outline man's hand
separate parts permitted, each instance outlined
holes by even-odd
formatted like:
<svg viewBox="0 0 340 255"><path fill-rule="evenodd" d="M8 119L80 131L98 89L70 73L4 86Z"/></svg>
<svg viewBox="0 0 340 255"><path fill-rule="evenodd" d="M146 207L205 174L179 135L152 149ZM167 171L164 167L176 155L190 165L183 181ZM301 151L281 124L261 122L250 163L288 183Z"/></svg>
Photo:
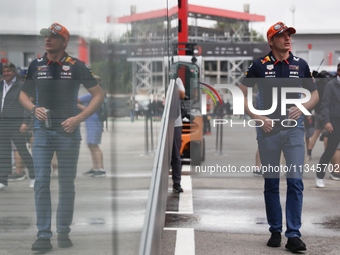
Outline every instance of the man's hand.
<svg viewBox="0 0 340 255"><path fill-rule="evenodd" d="M47 119L47 113L45 112L46 108L42 107L38 107L35 109L35 113L34 114L36 118L40 121L43 121Z"/></svg>
<svg viewBox="0 0 340 255"><path fill-rule="evenodd" d="M256 119L259 119L263 121L263 123L260 121L256 121L261 127L262 123L263 125L261 128L267 133L273 130L274 125L275 127L275 122L267 117L263 116L256 116Z"/></svg>
<svg viewBox="0 0 340 255"><path fill-rule="evenodd" d="M22 124L20 128L20 132L23 133L25 133L28 129L28 128L27 124Z"/></svg>
<svg viewBox="0 0 340 255"><path fill-rule="evenodd" d="M329 122L325 124L325 129L328 133L332 133L333 131L333 127L331 123Z"/></svg>
<svg viewBox="0 0 340 255"><path fill-rule="evenodd" d="M61 124L63 128L67 133L71 133L77 128L80 123L81 122L77 116L73 117L71 117L67 119L63 122Z"/></svg>
<svg viewBox="0 0 340 255"><path fill-rule="evenodd" d="M297 107L295 106L293 107L292 107L288 110L290 110L289 115L289 119L292 119L297 120L302 115L302 111Z"/></svg>

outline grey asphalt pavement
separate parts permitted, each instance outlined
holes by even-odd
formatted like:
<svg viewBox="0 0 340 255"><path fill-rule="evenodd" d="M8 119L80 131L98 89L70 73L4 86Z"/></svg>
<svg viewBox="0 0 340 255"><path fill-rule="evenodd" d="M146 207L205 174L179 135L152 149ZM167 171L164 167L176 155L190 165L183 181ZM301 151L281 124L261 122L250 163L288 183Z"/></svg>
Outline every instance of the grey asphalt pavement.
<svg viewBox="0 0 340 255"><path fill-rule="evenodd" d="M82 142L76 182L76 200L74 218L70 236L74 244L73 248L63 249L57 247L56 235L52 237L53 250L47 254L113 254L136 255L138 251L153 163L153 153L145 154L144 122L140 120L132 123L127 119L121 119L103 133L102 147L104 154L104 164L109 175L105 178L94 179L81 174L91 168L91 157L86 145ZM194 228L195 254L285 254L284 244L287 240L284 236L281 248L271 249L265 245L269 237L268 227L266 223L263 196L263 181L261 177L254 177L252 173L192 174L193 215L168 215L164 227L185 228ZM314 181L314 173L304 173L304 184L305 182L302 234L308 250L305 254L339 254L340 248L338 241L340 234L340 206L337 202L337 195L340 191L340 182L330 180L327 172L324 189L316 189ZM32 254L30 248L36 237L34 191L28 187L29 180L18 182L12 182L7 190L0 192L0 254ZM253 128L224 129L223 151L221 155L215 151L216 130L212 127L212 136L205 136L207 148L206 160L203 165L232 165L238 167L246 165L254 165L256 147L255 132ZM161 254L174 254L176 243L176 231L164 230ZM53 177L51 184L53 204L53 220L52 229L55 235L55 214L58 196L57 178ZM313 154L313 160L307 164L316 164L321 155L324 146L318 141ZM284 210L286 184L282 174L281 187L281 202ZM175 205L178 198L169 190L168 204ZM157 121L154 126L155 134L155 147L160 125ZM82 125L83 138L85 131Z"/></svg>

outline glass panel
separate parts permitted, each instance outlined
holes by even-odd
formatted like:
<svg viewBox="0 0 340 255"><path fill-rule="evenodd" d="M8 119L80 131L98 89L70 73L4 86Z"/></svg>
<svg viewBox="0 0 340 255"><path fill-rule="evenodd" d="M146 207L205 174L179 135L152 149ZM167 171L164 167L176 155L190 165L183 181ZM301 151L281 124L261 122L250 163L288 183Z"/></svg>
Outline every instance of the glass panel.
<svg viewBox="0 0 340 255"><path fill-rule="evenodd" d="M165 61L170 43L167 11L168 1L139 1L137 5L115 0L96 1L62 0L57 2L41 0L2 2L0 10L0 57L2 65L12 61L18 74L17 81L24 81L29 67L33 63L38 66L34 75L28 74L35 84L43 79L48 85L52 79L57 79L59 84L53 83L55 93L51 93L51 88L43 87L56 108L76 113L78 96L80 100L81 108L90 107L88 101L90 87L84 79L84 74L91 76L83 62L89 67L97 78L105 95L105 108L95 114L107 113L107 119L103 122L90 123L93 116L79 124L79 131L81 136L79 158L76 148L67 155L60 152L64 150L64 137L72 136L62 133L61 138L57 131L32 124L27 133L20 141L24 146L16 144L17 149L32 152L31 140L38 135L37 130L42 129L48 133L45 142L40 139L42 150L37 152L33 151L33 160L44 159L45 168L40 170L44 177L44 183L50 183L41 194L46 197L46 202L39 203L44 207L41 211L48 212L49 193L51 195L52 215L45 218L51 220L51 227L39 232L39 236L49 237L63 231L68 232L71 227L70 237L76 249L83 253L128 254L137 254L139 247L149 189L155 151L157 147L160 123L168 78ZM29 163L32 156L22 156L29 172L18 158L16 152L11 156L11 139L21 136L19 130L24 117L22 112L17 118L22 122L10 123L0 122L0 179L17 171L24 180L16 182L8 182L8 189L4 192L0 191L0 200L2 201L0 223L2 234L0 242L1 249L11 254L27 254L35 240L38 233L34 189L29 187L34 169ZM72 59L64 59L60 56L52 62L59 71L52 70L48 59L43 58L46 51L53 53L52 47L40 33L41 28L48 28L53 22L57 22L68 30L70 35L65 50ZM70 215L62 217L66 210L60 204L71 202L73 196L64 198L72 192L73 177L69 174L71 161L77 161L77 167L73 166L75 177L75 204ZM34 105L44 107L42 95L30 93ZM74 90L61 93L59 89L66 84L74 86ZM162 13L156 18L148 19L145 13L152 12ZM61 123L57 114L51 110L51 121ZM54 236L51 240L54 247L58 246L58 240ZM132 19L135 14L140 14L145 17L138 20ZM100 169L106 170L106 178L103 172L88 171ZM35 185L43 185L39 176ZM58 151L57 156L52 159L54 149ZM65 105L67 101L73 103L70 108ZM19 93L15 100L19 108ZM72 69L81 64L83 69ZM175 7L178 1L173 1L171 7ZM60 31L60 27L55 27L56 32ZM36 186L38 194L41 186ZM15 242L23 242L19 247ZM172 29L178 31L175 24ZM58 217L56 211L59 203ZM35 126L34 136L32 130ZM21 174L24 169L25 175Z"/></svg>

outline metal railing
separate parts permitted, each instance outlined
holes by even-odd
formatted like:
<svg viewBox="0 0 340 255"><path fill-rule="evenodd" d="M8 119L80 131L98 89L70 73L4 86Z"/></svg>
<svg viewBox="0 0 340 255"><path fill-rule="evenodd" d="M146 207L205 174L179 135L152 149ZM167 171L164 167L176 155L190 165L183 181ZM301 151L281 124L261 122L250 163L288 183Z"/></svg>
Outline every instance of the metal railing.
<svg viewBox="0 0 340 255"><path fill-rule="evenodd" d="M157 148L155 156L152 177L149 192L145 218L140 243L139 255L157 255L161 254L161 240L163 235L166 207L168 187L169 170L170 168L174 131L174 124L175 120L179 115L179 110L180 104L178 87L175 83L175 80L171 80L167 92L164 110L162 118Z"/></svg>

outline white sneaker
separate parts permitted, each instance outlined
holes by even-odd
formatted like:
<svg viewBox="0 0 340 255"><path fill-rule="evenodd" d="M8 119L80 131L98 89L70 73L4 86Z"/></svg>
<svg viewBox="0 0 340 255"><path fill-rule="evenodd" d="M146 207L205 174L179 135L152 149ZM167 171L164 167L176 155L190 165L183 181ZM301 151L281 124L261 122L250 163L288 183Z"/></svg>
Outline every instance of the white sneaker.
<svg viewBox="0 0 340 255"><path fill-rule="evenodd" d="M319 188L324 188L325 187L324 180L325 179L320 179L316 177L316 186Z"/></svg>
<svg viewBox="0 0 340 255"><path fill-rule="evenodd" d="M5 190L8 186L2 183L0 183L0 190Z"/></svg>
<svg viewBox="0 0 340 255"><path fill-rule="evenodd" d="M35 183L35 179L31 179L30 182L29 188L30 186L30 188L34 188Z"/></svg>

